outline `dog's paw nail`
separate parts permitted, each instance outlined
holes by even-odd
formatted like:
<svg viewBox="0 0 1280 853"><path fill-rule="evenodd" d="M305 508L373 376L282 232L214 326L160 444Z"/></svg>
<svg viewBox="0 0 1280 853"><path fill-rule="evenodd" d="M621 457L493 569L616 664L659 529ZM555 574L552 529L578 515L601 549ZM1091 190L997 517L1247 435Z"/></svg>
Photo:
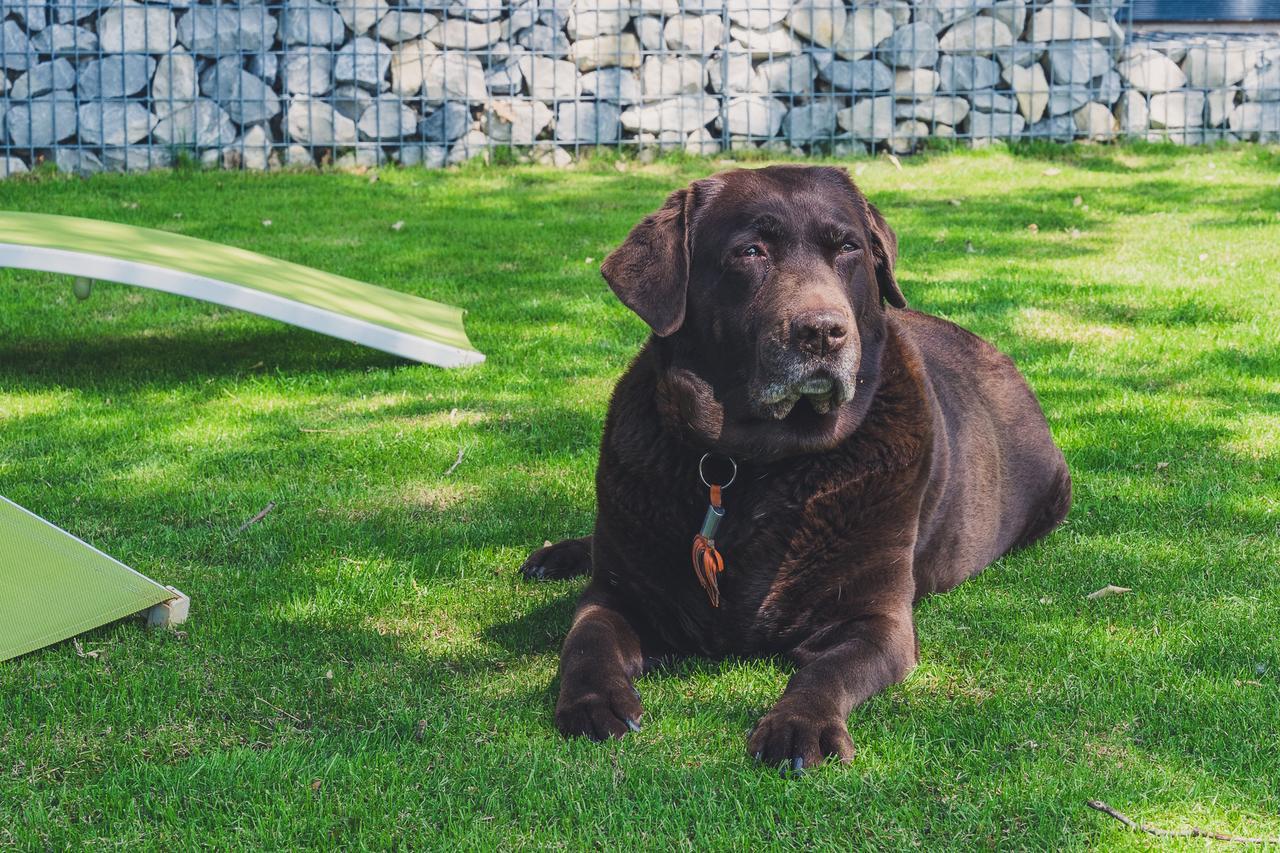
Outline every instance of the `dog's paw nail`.
<svg viewBox="0 0 1280 853"><path fill-rule="evenodd" d="M634 720L629 718L625 721L628 727L632 732L637 732L641 731L641 726Z"/></svg>

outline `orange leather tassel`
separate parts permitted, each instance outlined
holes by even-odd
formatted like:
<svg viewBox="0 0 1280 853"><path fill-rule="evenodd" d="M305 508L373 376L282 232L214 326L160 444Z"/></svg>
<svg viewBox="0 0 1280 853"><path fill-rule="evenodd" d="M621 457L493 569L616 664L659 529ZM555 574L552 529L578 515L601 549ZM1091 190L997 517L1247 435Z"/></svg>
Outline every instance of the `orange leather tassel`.
<svg viewBox="0 0 1280 853"><path fill-rule="evenodd" d="M719 604L718 576L724 569L724 562L713 541L698 533L693 542L692 555L695 574L708 596L712 606L718 608Z"/></svg>

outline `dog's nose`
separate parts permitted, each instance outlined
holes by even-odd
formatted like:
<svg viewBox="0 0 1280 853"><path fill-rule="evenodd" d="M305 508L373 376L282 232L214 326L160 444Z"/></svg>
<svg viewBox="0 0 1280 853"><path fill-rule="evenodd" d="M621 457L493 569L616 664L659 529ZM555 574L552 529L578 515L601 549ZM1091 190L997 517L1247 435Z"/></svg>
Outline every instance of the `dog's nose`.
<svg viewBox="0 0 1280 853"><path fill-rule="evenodd" d="M798 315L792 321L791 326L794 345L806 353L817 356L824 356L838 351L844 345L847 333L846 319L841 313L830 310L817 310Z"/></svg>

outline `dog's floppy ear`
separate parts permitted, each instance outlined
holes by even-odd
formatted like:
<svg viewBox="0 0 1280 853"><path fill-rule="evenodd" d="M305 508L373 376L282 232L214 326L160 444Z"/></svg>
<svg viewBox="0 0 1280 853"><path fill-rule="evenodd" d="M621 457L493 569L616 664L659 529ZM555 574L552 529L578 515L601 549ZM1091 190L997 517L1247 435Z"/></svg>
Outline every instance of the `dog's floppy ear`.
<svg viewBox="0 0 1280 853"><path fill-rule="evenodd" d="M619 299L646 322L658 336L666 337L678 330L684 322L689 272L689 218L695 186L673 192L659 210L647 216L633 228L624 243L607 257L601 267L602 275Z"/></svg>
<svg viewBox="0 0 1280 853"><path fill-rule="evenodd" d="M868 227L872 240L872 252L875 263L876 275L882 298L895 308L905 308L907 303L895 277L894 268L897 258L897 237L877 208L867 201Z"/></svg>

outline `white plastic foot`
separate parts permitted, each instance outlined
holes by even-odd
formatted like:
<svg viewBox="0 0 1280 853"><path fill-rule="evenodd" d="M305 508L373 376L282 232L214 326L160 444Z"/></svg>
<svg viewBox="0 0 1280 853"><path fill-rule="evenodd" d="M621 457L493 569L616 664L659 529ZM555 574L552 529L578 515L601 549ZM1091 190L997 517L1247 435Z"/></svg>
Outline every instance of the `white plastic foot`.
<svg viewBox="0 0 1280 853"><path fill-rule="evenodd" d="M173 594L173 598L149 608L146 612L147 628L172 628L186 622L189 614L190 600L185 594L173 587L167 587Z"/></svg>

